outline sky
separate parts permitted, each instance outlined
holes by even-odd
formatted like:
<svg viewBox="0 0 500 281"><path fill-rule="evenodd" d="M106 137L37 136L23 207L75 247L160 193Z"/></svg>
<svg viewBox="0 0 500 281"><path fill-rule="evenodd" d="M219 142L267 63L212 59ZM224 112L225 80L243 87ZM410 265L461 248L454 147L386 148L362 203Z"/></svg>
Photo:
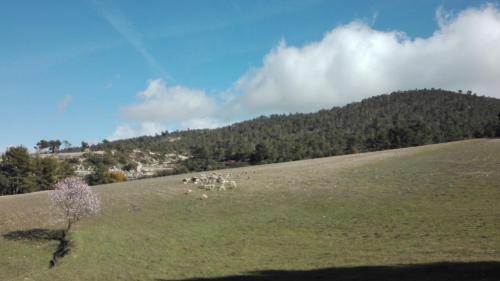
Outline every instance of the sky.
<svg viewBox="0 0 500 281"><path fill-rule="evenodd" d="M78 146L82 140L92 143L183 129L212 128L263 115L278 113L311 112L358 101L371 96L416 88L440 88L452 90L470 90L478 94L500 98L500 7L498 1L432 0L412 1L337 1L331 0L243 1L125 1L41 1L5 0L0 5L0 152L10 146L21 145L31 148L41 139L62 139Z"/></svg>

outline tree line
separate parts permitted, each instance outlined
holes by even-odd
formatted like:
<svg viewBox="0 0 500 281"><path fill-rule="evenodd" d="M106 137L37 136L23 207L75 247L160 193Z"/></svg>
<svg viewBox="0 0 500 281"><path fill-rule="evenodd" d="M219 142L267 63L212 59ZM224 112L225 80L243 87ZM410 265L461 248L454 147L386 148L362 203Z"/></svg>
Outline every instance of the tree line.
<svg viewBox="0 0 500 281"><path fill-rule="evenodd" d="M81 142L81 146L79 147L73 147L71 143L69 141L65 140L62 141L58 139L52 140L47 140L43 139L36 143L34 147L34 149L39 153L44 153L48 152L54 154L54 153L63 152L78 152L82 151L83 152L89 149L90 147L88 143L84 141Z"/></svg>
<svg viewBox="0 0 500 281"><path fill-rule="evenodd" d="M11 147L2 155L0 165L0 195L11 195L53 189L56 183L65 178L75 175L75 165L80 163L79 158L72 158L61 160L49 155L30 155L28 151L25 147L19 146L17 147ZM89 153L85 158L86 165L92 167L92 172L82 179L90 185L95 185L126 181L127 179L123 173L117 172L110 172L109 167L117 164L110 154L101 155Z"/></svg>
<svg viewBox="0 0 500 281"><path fill-rule="evenodd" d="M53 157L31 157L28 151L25 147L20 146L10 148L2 155L0 165L0 195L5 195L25 193L29 192L53 189L55 183L64 178L74 174L74 170L71 164L67 161L59 160Z"/></svg>

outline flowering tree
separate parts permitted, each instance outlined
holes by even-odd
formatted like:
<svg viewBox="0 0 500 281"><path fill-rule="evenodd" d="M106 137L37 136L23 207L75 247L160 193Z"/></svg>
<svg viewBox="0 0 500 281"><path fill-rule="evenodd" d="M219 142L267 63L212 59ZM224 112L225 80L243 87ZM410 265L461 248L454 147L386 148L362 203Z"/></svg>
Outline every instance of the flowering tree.
<svg viewBox="0 0 500 281"><path fill-rule="evenodd" d="M54 191L50 192L50 198L53 206L61 211L67 221L67 226L66 233L70 230L72 224L78 221L81 217L94 215L98 213L100 209L100 203L98 198L84 181L77 177L68 177L58 182Z"/></svg>

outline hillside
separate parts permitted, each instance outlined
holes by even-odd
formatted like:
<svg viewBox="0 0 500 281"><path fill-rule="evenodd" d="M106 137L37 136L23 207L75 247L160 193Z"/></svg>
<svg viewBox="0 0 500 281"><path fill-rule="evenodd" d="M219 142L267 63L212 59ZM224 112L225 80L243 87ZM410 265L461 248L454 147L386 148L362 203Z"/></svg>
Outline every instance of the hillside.
<svg viewBox="0 0 500 281"><path fill-rule="evenodd" d="M500 187L500 139L481 139L283 163L247 167L221 171L233 175L239 185L235 191L206 192L180 182L187 175L180 175L92 187L102 199L103 209L100 215L80 221L72 231L70 252L54 269L49 269L48 263L57 245L52 234L64 225L53 221L47 195L50 191L0 197L0 275L2 280L234 280L387 280L412 281L420 280L490 281L497 280L500 273ZM193 192L185 196L186 188L192 188ZM202 193L208 194L208 199L200 200Z"/></svg>
<svg viewBox="0 0 500 281"><path fill-rule="evenodd" d="M127 151L138 149L166 154L171 153L191 156L177 167L180 172L239 166L250 164L281 162L353 153L414 146L473 138L500 136L500 100L475 95L470 93L464 94L441 90L430 89L406 91L373 97L341 107L307 114L272 115L268 117L262 117L217 129L178 131L150 137L146 136L137 138L111 142L105 141L92 149Z"/></svg>
<svg viewBox="0 0 500 281"><path fill-rule="evenodd" d="M37 152L29 157L25 147L10 148L0 159L0 195L14 194L51 189L56 182L66 176L74 174L84 178L90 186L142 178L261 164L282 162L415 146L474 138L500 137L500 100L475 95L470 93L464 94L432 89L399 92L374 97L342 107L306 114L274 115L247 121L216 129L180 131L111 142L105 141L88 149L88 144L60 151L58 145L68 141L42 140L37 143Z"/></svg>

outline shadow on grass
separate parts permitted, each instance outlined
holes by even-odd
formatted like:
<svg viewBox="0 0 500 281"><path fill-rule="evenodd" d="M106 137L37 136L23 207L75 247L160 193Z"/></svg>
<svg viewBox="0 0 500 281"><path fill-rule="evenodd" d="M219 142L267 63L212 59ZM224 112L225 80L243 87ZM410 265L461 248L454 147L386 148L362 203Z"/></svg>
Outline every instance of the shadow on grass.
<svg viewBox="0 0 500 281"><path fill-rule="evenodd" d="M70 250L69 246L69 242L66 238L66 234L64 230L40 229L32 229L28 230L15 231L4 234L3 237L8 240L14 240L37 241L49 241L53 240L59 242L58 246L52 256L52 258L49 263L49 267L53 267L57 264L58 260L68 254Z"/></svg>
<svg viewBox="0 0 500 281"><path fill-rule="evenodd" d="M29 230L15 231L4 234L3 237L8 240L20 240L37 241L50 240L54 240L58 241L64 238L64 230L38 229L31 229Z"/></svg>
<svg viewBox="0 0 500 281"><path fill-rule="evenodd" d="M292 281L305 280L324 281L328 280L337 281L442 281L496 281L500 280L500 262L490 261L483 262L446 262L423 264L380 266L340 267L336 267L312 270L290 271L275 270L251 272L239 275L209 278L201 278L183 279L183 281L268 281L272 280L283 281ZM157 281L167 281L167 279L154 279Z"/></svg>

